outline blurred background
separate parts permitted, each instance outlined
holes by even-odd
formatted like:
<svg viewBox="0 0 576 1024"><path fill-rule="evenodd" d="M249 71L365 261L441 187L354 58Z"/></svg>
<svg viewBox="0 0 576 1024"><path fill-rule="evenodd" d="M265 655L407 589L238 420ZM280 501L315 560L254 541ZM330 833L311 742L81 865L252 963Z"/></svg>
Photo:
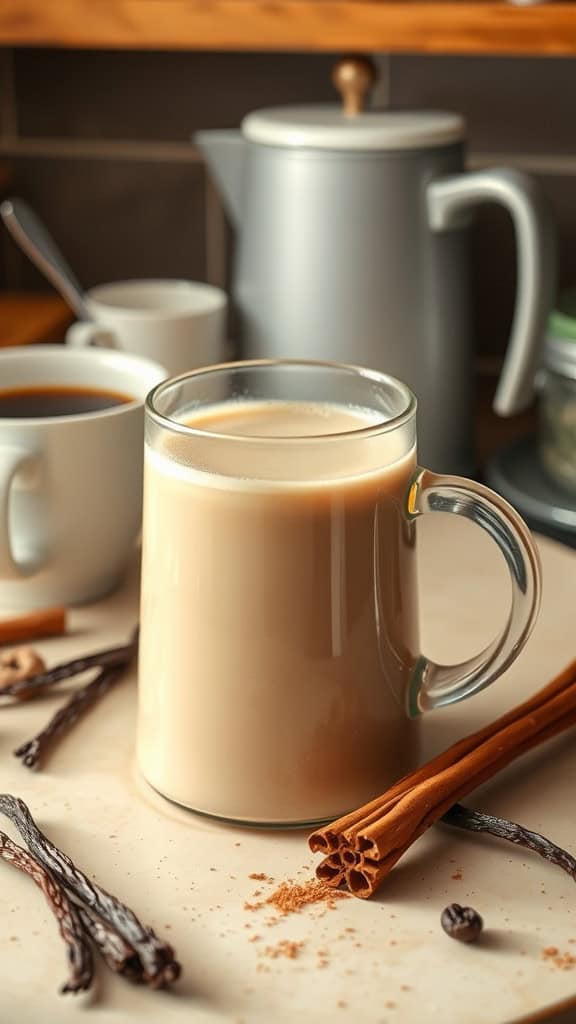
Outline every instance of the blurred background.
<svg viewBox="0 0 576 1024"><path fill-rule="evenodd" d="M338 54L127 52L22 48L0 50L0 189L27 198L54 234L82 281L89 285L132 277L183 277L225 284L230 243L217 194L190 139L199 128L236 127L245 113L264 105L338 100L329 78ZM460 111L468 121L470 164L520 167L538 175L553 206L559 233L561 285L576 283L576 134L572 112L576 90L576 60L566 58L378 56L380 77L373 101L376 106L435 107ZM499 365L509 331L514 289L514 237L506 212L491 204L478 210L472 238L474 316L478 369L488 374ZM0 234L0 279L4 291L46 291L50 288L4 230Z"/></svg>
<svg viewBox="0 0 576 1024"><path fill-rule="evenodd" d="M23 196L42 217L85 286L136 277L183 277L228 287L233 237L216 190L191 139L200 128L237 127L245 113L265 105L338 101L329 76L343 49L328 50L324 39L318 52L262 52L257 50L200 52L191 37L184 50L87 48L84 31L81 50L65 35L49 48L26 45L26 22L14 20L14 2L0 53L0 194ZM451 53L460 46L447 34L447 54L371 53L380 71L372 106L443 108L463 113L468 125L470 167L513 166L537 175L551 204L558 229L560 287L576 284L576 140L572 102L576 91L576 58L544 55L553 44L532 34L531 56L492 54L507 47L495 30L494 38L476 39L472 56ZM508 441L536 428L534 408L507 421L494 416L489 407L510 328L515 282L514 234L508 215L494 204L479 208L472 231L472 284L479 465ZM72 318L67 308L3 229L0 233L0 345L62 338ZM576 53L576 19L571 35L563 35L557 49ZM510 12L524 17L531 12L502 4ZM442 51L442 41L434 38L433 49ZM346 26L339 26L338 38L346 37ZM428 48L425 34L419 48ZM10 46L11 35L20 45Z"/></svg>

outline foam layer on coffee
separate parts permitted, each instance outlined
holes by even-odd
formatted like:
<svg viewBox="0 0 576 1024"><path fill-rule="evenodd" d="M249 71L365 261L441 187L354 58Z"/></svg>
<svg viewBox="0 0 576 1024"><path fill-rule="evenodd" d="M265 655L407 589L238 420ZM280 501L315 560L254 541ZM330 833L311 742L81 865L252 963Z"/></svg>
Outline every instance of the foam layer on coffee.
<svg viewBox="0 0 576 1024"><path fill-rule="evenodd" d="M190 479L191 472L200 477L205 485L220 486L230 486L231 478L236 478L239 485L252 489L261 487L263 482L298 488L350 480L368 474L377 473L406 459L413 461L414 453L404 430L381 430L368 437L364 432L385 425L383 414L375 410L326 402L318 403L273 400L226 402L182 416L180 423L203 433L185 435L174 433L165 437L160 448L147 448L147 457L155 463L159 471Z"/></svg>
<svg viewBox="0 0 576 1024"><path fill-rule="evenodd" d="M317 437L349 432L375 426L383 422L383 414L366 408L326 402L313 402L272 400L266 401L243 401L233 403L222 403L183 418L184 423L193 428L246 437Z"/></svg>

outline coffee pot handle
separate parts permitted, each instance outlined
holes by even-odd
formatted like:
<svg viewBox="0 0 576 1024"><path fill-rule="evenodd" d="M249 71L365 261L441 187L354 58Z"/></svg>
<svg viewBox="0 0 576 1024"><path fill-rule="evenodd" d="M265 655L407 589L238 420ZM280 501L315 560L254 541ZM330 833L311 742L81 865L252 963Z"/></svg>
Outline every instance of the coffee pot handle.
<svg viewBox="0 0 576 1024"><path fill-rule="evenodd" d="M18 471L24 470L37 455L35 451L15 446L0 447L0 580L16 580L33 574L38 567L37 559L29 560L18 557L14 550L11 534L10 496Z"/></svg>
<svg viewBox="0 0 576 1024"><path fill-rule="evenodd" d="M524 646L532 630L540 606L541 576L539 557L528 528L517 512L501 497L483 485L467 479L454 476L442 476L420 468L412 481L408 496L406 514L411 521L423 514L441 512L463 516L483 529L498 546L506 562L512 586L511 608L504 629L484 650L462 663L451 665L440 665L422 655L417 659L408 690L407 709L411 718L422 712L460 701L487 687L511 665Z"/></svg>
<svg viewBox="0 0 576 1024"><path fill-rule="evenodd" d="M505 359L494 400L494 411L503 416L509 416L525 408L532 399L537 363L543 340L546 322L553 301L555 285L555 242L553 225L544 196L537 181L528 175L512 169L490 169L483 171L442 178L431 182L427 191L429 222L433 230L442 231L462 227L467 221L468 207L491 200L502 205L511 213L516 235L517 267L517 289L512 328Z"/></svg>

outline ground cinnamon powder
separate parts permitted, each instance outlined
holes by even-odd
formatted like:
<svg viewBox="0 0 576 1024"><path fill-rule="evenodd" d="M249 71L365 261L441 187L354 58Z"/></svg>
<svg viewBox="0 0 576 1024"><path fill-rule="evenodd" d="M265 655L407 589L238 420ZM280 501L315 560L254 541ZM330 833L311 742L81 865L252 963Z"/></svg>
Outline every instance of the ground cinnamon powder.
<svg viewBox="0 0 576 1024"><path fill-rule="evenodd" d="M282 940L274 946L267 946L263 954L270 958L275 959L282 957L289 959L296 959L300 951L304 945L303 941Z"/></svg>
<svg viewBox="0 0 576 1024"><path fill-rule="evenodd" d="M244 903L244 909L253 912L270 905L279 912L278 916L266 918L264 923L269 927L281 921L286 915L300 911L305 907L312 904L323 904L326 909L334 909L338 900L350 898L349 893L337 890L316 879L312 879L302 884L287 881L282 883L265 899ZM296 959L304 945L304 941L295 941L283 939L273 946L268 946L263 949L259 956L274 959L282 957L289 959ZM328 954L323 950L319 950L316 966L321 969L329 964ZM249 876L253 880L272 882L271 878L261 873L252 872ZM258 963L256 970L263 972L270 969L262 963ZM252 936L249 941L259 942L260 936ZM354 932L355 928L347 928L346 932ZM254 896L260 895L261 890L256 890Z"/></svg>
<svg viewBox="0 0 576 1024"><path fill-rule="evenodd" d="M337 900L350 897L348 893L337 890L316 879L312 879L303 884L297 884L289 881L281 883L275 891L264 902L271 905L284 914L298 912L305 906L321 902L326 903L330 910L334 908Z"/></svg>
<svg viewBox="0 0 576 1024"><path fill-rule="evenodd" d="M576 965L576 958L568 952L561 953L556 946L550 946L542 949L542 959L560 969L565 970L573 969Z"/></svg>

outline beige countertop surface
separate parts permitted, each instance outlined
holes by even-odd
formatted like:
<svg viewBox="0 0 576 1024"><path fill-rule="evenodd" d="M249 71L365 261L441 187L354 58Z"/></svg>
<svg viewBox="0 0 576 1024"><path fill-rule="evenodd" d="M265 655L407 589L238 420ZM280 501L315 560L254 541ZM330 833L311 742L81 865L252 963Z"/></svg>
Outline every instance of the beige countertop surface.
<svg viewBox="0 0 576 1024"><path fill-rule="evenodd" d="M273 887L248 878L252 872L301 882L312 876L315 859L308 851L305 833L248 830L223 826L179 810L152 793L139 778L133 762L136 692L135 671L62 741L41 772L29 773L10 752L43 725L61 697L0 708L0 790L22 796L47 835L175 946L184 970L182 980L168 994L133 988L100 965L94 994L60 996L57 989L66 976L63 947L42 896L30 880L0 861L0 1020L5 1024L90 1021L94 1024L129 1024L139 1021L237 1022L360 1021L364 1024L499 1024L576 993L576 968L562 971L542 959L542 948L553 945L576 956L576 905L573 882L560 870L508 844L437 827L416 843L371 902L343 898L332 911L321 903L273 922L273 907L248 912L243 905ZM506 611L508 588L504 566L487 539L469 524L439 515L420 525L420 554L424 648L436 660L456 661L491 638ZM544 597L538 626L518 662L491 689L464 703L432 715L422 723L427 756L518 702L549 680L576 652L576 554L545 539L538 541L543 563ZM576 750L573 732L527 757L466 801L474 806L510 816L576 852ZM98 604L71 612L69 636L38 643L49 664L125 639L137 618L137 568L120 591ZM439 928L439 914L447 902L471 903L484 917L486 929L481 943L468 947L449 940ZM273 958L265 951L286 939L302 944L296 959ZM0 827L16 834L1 818Z"/></svg>

